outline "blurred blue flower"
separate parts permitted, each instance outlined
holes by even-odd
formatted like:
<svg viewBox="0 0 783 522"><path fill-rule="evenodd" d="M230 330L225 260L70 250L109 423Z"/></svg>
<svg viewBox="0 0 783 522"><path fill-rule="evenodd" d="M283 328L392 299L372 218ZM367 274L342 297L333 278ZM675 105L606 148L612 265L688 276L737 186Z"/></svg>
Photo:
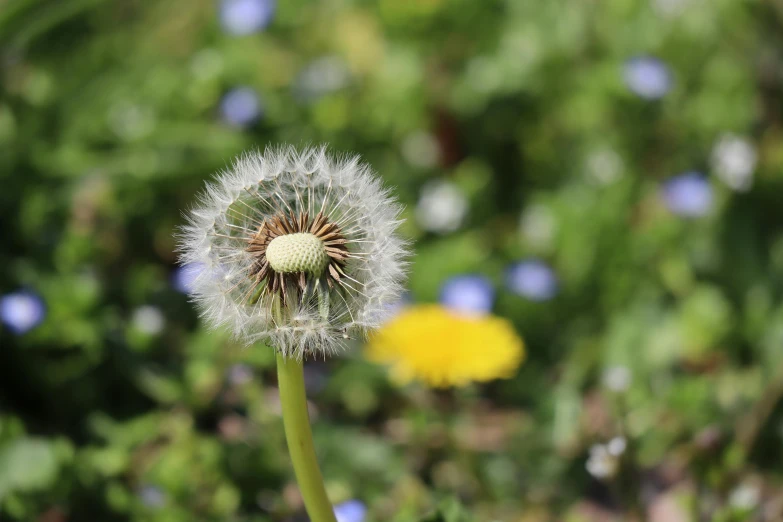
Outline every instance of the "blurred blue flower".
<svg viewBox="0 0 783 522"><path fill-rule="evenodd" d="M554 273L550 267L541 261L537 260L527 260L515 264L509 267L506 274L506 278L507 284L512 291L533 301L545 301L551 299L557 294L558 286L557 279Z"/></svg>
<svg viewBox="0 0 783 522"><path fill-rule="evenodd" d="M305 386L307 393L317 394L322 390L328 381L329 371L327 366L321 362L317 361L311 361L306 364L303 369Z"/></svg>
<svg viewBox="0 0 783 522"><path fill-rule="evenodd" d="M315 100L324 95L340 90L349 84L351 77L349 68L345 61L339 56L324 56L309 63L297 74L292 87L294 96L302 102L307 102Z"/></svg>
<svg viewBox="0 0 783 522"><path fill-rule="evenodd" d="M249 87L238 87L226 93L220 103L220 109L221 115L224 120L232 125L239 126L246 126L251 124L257 120L262 114L263 108L260 100L255 90Z"/></svg>
<svg viewBox="0 0 783 522"><path fill-rule="evenodd" d="M713 190L708 180L698 172L688 172L667 180L662 187L662 197L668 209L673 213L680 216L693 218L704 216L711 210L713 202Z"/></svg>
<svg viewBox="0 0 783 522"><path fill-rule="evenodd" d="M630 90L642 98L652 100L661 98L670 90L672 83L671 75L667 66L661 61L655 58L643 56L644 57L637 57L627 60L624 66L623 76L626 83Z"/></svg>
<svg viewBox="0 0 783 522"><path fill-rule="evenodd" d="M253 377L253 371L251 367L246 364L239 363L233 365L227 370L226 375L228 382L233 385L241 385L252 381Z"/></svg>
<svg viewBox="0 0 783 522"><path fill-rule="evenodd" d="M196 277L203 271L204 267L201 263L192 263L177 268L172 277L172 282L175 289L182 293L189 294L192 289L192 284Z"/></svg>
<svg viewBox="0 0 783 522"><path fill-rule="evenodd" d="M19 335L23 334L35 327L44 319L45 313L45 307L41 298L32 292L26 291L22 291L5 295L0 300L0 321L6 325L13 332Z"/></svg>
<svg viewBox="0 0 783 522"><path fill-rule="evenodd" d="M224 30L230 34L240 36L250 34L261 30L268 26L272 19L275 11L275 0L222 0L219 9L220 20Z"/></svg>
<svg viewBox="0 0 783 522"><path fill-rule="evenodd" d="M359 500L350 500L334 506L334 511L337 522L364 522L367 510L366 506Z"/></svg>
<svg viewBox="0 0 783 522"><path fill-rule="evenodd" d="M144 505L151 508L159 508L164 506L166 502L165 494L161 489L156 486L150 485L146 485L139 490L138 495Z"/></svg>
<svg viewBox="0 0 783 522"><path fill-rule="evenodd" d="M465 275L450 278L441 286L440 299L441 304L450 309L462 313L481 315L486 314L491 310L494 300L494 289L488 278L478 275Z"/></svg>

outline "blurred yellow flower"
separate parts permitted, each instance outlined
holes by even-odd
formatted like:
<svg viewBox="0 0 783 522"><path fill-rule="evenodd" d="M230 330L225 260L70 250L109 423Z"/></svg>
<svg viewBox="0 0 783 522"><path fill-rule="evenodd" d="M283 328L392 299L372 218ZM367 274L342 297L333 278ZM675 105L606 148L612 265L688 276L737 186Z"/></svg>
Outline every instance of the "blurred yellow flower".
<svg viewBox="0 0 783 522"><path fill-rule="evenodd" d="M392 377L397 381L403 383L416 379L435 387L462 386L472 381L484 381L511 377L524 359L524 344L509 321L491 316L478 317L458 315L438 305L420 305L406 309L371 336L365 355L371 361L389 365Z"/></svg>

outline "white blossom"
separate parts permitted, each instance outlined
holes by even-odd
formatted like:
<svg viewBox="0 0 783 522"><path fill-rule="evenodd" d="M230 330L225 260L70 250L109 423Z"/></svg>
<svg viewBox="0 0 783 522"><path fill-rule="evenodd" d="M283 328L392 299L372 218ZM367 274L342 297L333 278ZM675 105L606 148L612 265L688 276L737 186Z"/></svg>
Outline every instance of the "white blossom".
<svg viewBox="0 0 783 522"><path fill-rule="evenodd" d="M450 181L440 180L435 180L429 182L422 187L416 210L416 218L423 229L433 232L443 234L457 230L463 222L468 210L468 203L467 199L460 189Z"/></svg>
<svg viewBox="0 0 783 522"><path fill-rule="evenodd" d="M586 462L586 470L594 477L598 479L608 479L614 477L619 470L619 460L616 456L611 454L606 445L602 444L595 444L590 449L589 456Z"/></svg>
<svg viewBox="0 0 783 522"><path fill-rule="evenodd" d="M721 180L730 188L737 191L746 191L751 188L755 169L757 162L757 152L752 143L745 139L731 134L727 134L721 137L713 148L711 158L713 168Z"/></svg>
<svg viewBox="0 0 783 522"><path fill-rule="evenodd" d="M159 308L151 305L145 305L137 308L134 312L132 318L132 324L134 328L146 334L152 335L156 335L162 332L165 326L165 317Z"/></svg>
<svg viewBox="0 0 783 522"><path fill-rule="evenodd" d="M612 366L605 369L602 376L602 380L605 387L614 392L618 393L622 393L628 390L632 381L632 375L630 369L625 366L617 365L619 366Z"/></svg>

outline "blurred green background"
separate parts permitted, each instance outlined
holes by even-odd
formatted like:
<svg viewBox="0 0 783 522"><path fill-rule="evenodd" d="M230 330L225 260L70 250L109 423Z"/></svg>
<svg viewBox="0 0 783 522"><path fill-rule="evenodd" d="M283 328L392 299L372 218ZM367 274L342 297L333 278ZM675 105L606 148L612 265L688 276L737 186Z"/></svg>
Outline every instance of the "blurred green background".
<svg viewBox="0 0 783 522"><path fill-rule="evenodd" d="M204 181L246 149L281 143L330 143L333 150L358 152L381 174L406 206L404 234L416 242L407 299L510 318L527 345L527 360L513 379L437 392L419 384L398 387L356 347L344 357L306 366L318 455L342 522L401 521L770 521L783 519L783 172L783 3L777 0L327 0L0 0L0 521L306 521L288 461L277 402L273 351L243 348L223 333L204 330L187 298L188 268L177 268L174 234Z"/></svg>

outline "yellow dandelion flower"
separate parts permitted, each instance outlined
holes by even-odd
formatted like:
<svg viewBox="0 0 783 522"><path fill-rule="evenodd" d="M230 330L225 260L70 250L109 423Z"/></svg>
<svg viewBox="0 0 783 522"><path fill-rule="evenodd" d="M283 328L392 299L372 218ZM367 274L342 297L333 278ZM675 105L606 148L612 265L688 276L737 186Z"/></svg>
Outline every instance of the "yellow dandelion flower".
<svg viewBox="0 0 783 522"><path fill-rule="evenodd" d="M509 321L493 316L478 317L458 315L438 305L420 305L406 309L375 333L370 339L365 356L372 361L389 365L392 378L402 383L417 379L435 387L463 386L472 381L489 381L494 379L511 377L524 359L524 344Z"/></svg>

